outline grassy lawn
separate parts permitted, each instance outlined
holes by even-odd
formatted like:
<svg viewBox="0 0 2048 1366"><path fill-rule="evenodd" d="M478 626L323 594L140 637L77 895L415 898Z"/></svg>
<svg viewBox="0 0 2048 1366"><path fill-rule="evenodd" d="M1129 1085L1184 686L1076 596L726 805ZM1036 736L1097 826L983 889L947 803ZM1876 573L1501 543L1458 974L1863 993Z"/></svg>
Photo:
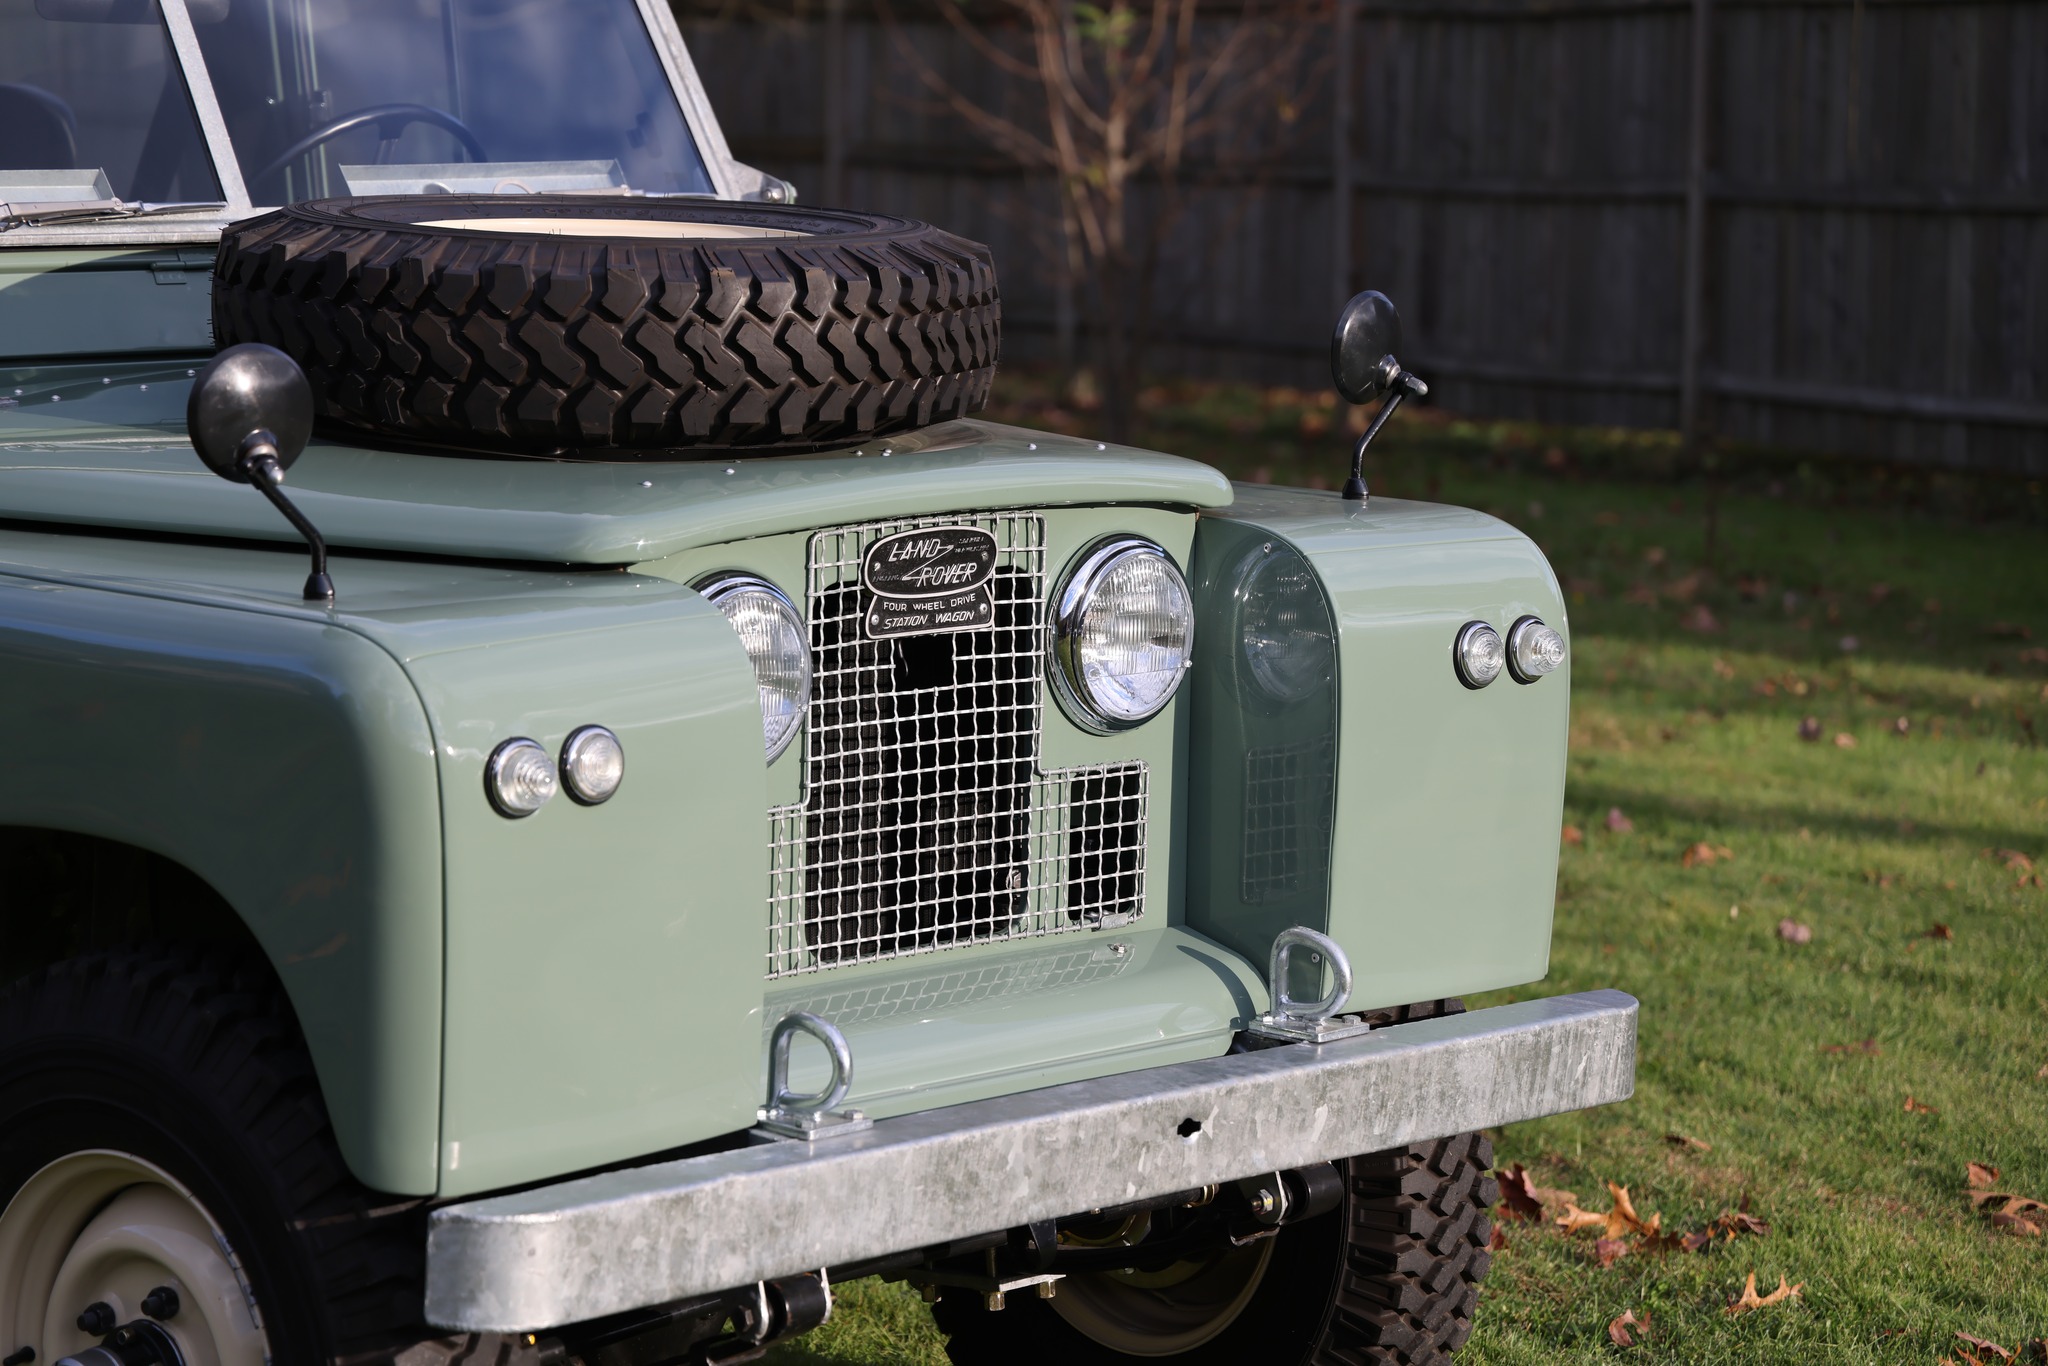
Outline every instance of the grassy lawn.
<svg viewBox="0 0 2048 1366"><path fill-rule="evenodd" d="M1999 1168L1996 1190L2048 1201L2048 682L2048 505L2039 486L1916 479L1760 456L1724 456L1716 485L1683 475L1667 438L1458 423L1429 414L1391 425L1368 472L1374 493L1463 503L1493 511L1539 539L1569 589L1575 651L1570 778L1551 975L1472 1004L1613 985L1643 1001L1637 1097L1600 1111L1514 1126L1496 1136L1498 1159L1604 1213L1622 1185L1642 1218L1682 1233L1742 1206L1770 1227L1692 1252L1656 1251L1637 1236L1604 1268L1592 1232L1508 1222L1466 1360L1476 1363L1972 1360L1961 1332L2013 1349L2048 1332L2048 1238L1995 1228L1968 1198L1967 1163ZM1238 388L1154 393L1144 443L1211 461L1238 477L1334 486L1349 445L1313 397ZM920 1305L901 1286L848 1286L836 1323L772 1359L784 1363L939 1363L944 1356ZM1007 418L1086 431L1087 420L1016 384ZM1799 1296L1737 1316L1725 1312L1752 1271L1762 1292L1787 1278ZM1619 1349L1607 1325L1626 1310L1653 1324L1645 1341Z"/></svg>

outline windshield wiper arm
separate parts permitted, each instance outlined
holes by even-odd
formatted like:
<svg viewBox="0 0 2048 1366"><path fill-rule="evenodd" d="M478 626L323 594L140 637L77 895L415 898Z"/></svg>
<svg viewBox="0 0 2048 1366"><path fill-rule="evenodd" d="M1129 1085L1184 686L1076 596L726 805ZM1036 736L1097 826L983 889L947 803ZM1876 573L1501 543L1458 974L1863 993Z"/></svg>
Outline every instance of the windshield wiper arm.
<svg viewBox="0 0 2048 1366"><path fill-rule="evenodd" d="M168 213L226 209L225 201L176 202L170 203L130 203L115 199L88 201L0 202L0 232L14 227L69 222L122 219L152 216Z"/></svg>

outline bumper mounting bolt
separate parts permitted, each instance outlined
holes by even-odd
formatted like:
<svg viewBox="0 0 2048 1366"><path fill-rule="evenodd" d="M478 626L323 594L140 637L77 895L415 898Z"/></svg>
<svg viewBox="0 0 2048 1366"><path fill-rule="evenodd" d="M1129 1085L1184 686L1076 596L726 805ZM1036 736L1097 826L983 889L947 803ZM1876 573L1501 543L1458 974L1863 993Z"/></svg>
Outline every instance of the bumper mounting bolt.
<svg viewBox="0 0 2048 1366"><path fill-rule="evenodd" d="M1005 1307L1005 1294L999 1290L987 1292L985 1296L985 1306L988 1311L993 1312L1002 1311Z"/></svg>

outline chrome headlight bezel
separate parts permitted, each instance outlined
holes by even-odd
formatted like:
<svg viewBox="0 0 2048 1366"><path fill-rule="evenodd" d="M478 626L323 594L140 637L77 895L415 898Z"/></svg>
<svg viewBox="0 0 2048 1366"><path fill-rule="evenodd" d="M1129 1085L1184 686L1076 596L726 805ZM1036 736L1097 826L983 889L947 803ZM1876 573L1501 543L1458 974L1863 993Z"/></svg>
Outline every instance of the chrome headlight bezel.
<svg viewBox="0 0 2048 1366"><path fill-rule="evenodd" d="M778 734L770 734L767 711L761 710L765 764L773 764L793 743L798 734L803 730L812 698L814 674L807 623L791 597L772 582L757 575L735 571L719 571L696 580L691 586L733 623L729 602L743 593L760 593L772 598L799 642L800 685L797 691L797 704L788 725ZM770 686L762 681L759 664L751 650L747 653L757 681L757 706L760 691Z"/></svg>
<svg viewBox="0 0 2048 1366"><path fill-rule="evenodd" d="M1048 631L1048 673L1055 698L1065 716L1091 734L1108 735L1133 729L1158 715L1172 702L1192 662L1195 626L1193 597L1181 572L1163 547L1145 537L1118 533L1092 543L1067 572L1054 596ZM1174 680L1154 705L1141 714L1120 712L1098 699L1088 684L1078 644L1082 622L1108 575L1125 562L1137 555L1156 559L1179 594L1184 612L1181 665Z"/></svg>

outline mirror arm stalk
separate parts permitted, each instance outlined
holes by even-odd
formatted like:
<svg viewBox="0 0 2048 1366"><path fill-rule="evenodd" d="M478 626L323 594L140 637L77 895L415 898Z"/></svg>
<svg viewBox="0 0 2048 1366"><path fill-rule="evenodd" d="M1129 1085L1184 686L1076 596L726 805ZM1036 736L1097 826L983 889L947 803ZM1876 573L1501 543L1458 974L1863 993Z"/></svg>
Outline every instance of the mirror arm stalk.
<svg viewBox="0 0 2048 1366"><path fill-rule="evenodd" d="M327 570L327 547L319 531L284 493L282 487L284 475L277 446L268 432L258 431L242 441L236 463L250 483L271 502L308 543L311 555L311 570L304 585L303 596L306 601L332 603L336 595Z"/></svg>
<svg viewBox="0 0 2048 1366"><path fill-rule="evenodd" d="M1365 502L1369 496L1362 472L1364 453L1383 426L1405 398L1412 394L1418 397L1427 394L1427 386L1410 372L1396 367L1398 371L1389 387L1389 392L1372 421L1355 446L1350 475L1343 487L1341 495L1343 500Z"/></svg>

